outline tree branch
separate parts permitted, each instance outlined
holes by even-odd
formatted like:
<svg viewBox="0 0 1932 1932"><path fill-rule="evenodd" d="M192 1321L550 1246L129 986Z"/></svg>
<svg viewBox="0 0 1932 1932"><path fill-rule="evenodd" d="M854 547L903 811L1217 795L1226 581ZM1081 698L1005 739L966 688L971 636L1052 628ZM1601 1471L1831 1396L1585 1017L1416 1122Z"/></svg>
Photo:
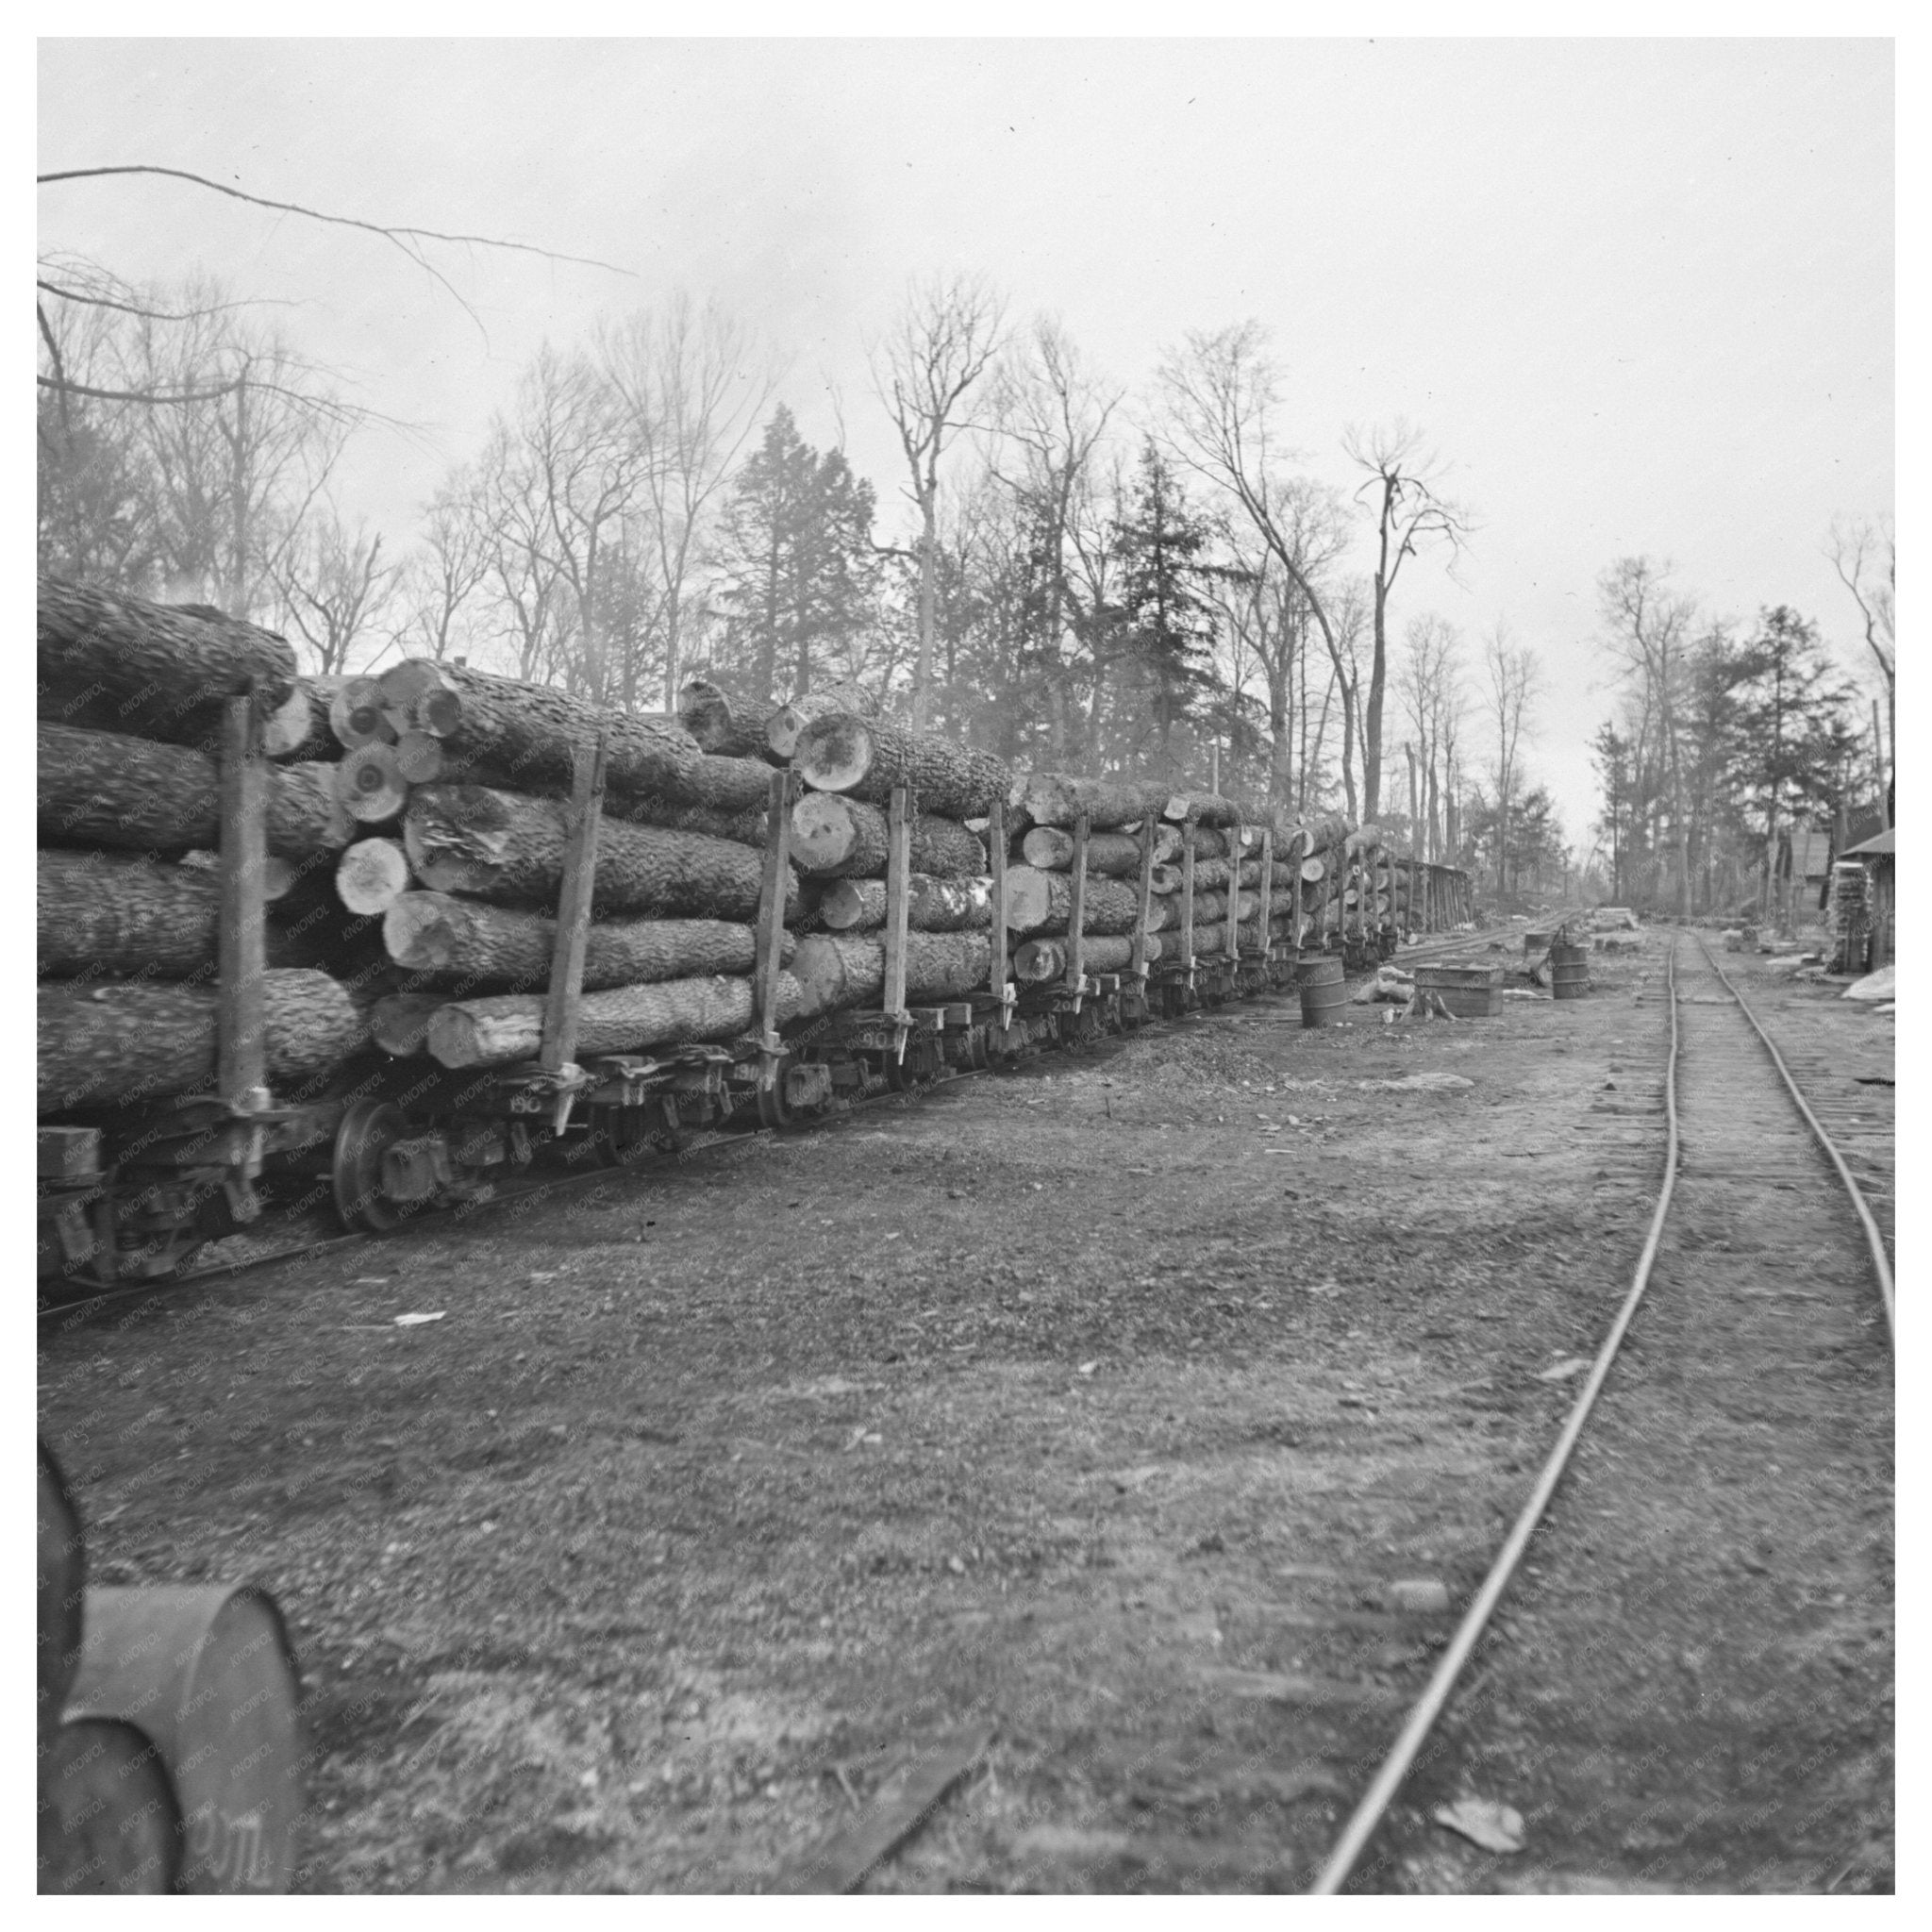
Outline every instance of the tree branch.
<svg viewBox="0 0 1932 1932"><path fill-rule="evenodd" d="M307 207L256 195L185 170L151 164L129 164L50 172L36 175L38 185L113 175L148 175L183 180L258 207L301 215L325 224L351 227L376 235L413 254L405 244L406 241L433 241L458 244L471 244L533 254L553 261L597 267L610 272L634 276L636 273L595 258L573 257L532 244L487 237L382 224L325 213Z"/></svg>

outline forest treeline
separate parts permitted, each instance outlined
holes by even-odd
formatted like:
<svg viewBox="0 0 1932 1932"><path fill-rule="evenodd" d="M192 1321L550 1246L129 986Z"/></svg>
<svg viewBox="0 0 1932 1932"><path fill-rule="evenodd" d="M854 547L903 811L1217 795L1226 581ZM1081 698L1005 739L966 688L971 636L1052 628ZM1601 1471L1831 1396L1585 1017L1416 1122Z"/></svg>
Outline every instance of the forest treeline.
<svg viewBox="0 0 1932 1932"><path fill-rule="evenodd" d="M799 434L777 370L747 330L716 306L677 297L541 351L407 532L377 530L344 510L333 487L348 440L380 427L257 309L199 275L172 289L130 288L86 262L43 270L38 425L40 558L48 567L149 594L212 604L284 630L322 673L412 655L462 658L635 710L672 709L681 682L702 671L751 711L822 682L856 679L916 724L956 734L1024 765L1168 773L1292 808L1377 821L1431 858L1477 868L1502 894L1550 895L1574 877L1631 896L1735 886L1757 842L1868 776L1875 756L1844 680L1827 669L1811 622L1779 610L1749 631L1706 620L1648 559L1618 562L1601 586L1604 649L1618 675L1618 714L1599 738L1605 813L1573 851L1548 791L1528 772L1541 674L1537 651L1502 624L1479 641L1408 603L1405 564L1426 553L1452 563L1476 527L1421 429L1397 420L1341 438L1354 488L1336 489L1292 448L1278 364L1258 324L1190 333L1162 356L1148 391L1129 399L1051 317L1019 321L981 277L917 281L873 351L870 407L886 411L904 461L877 479ZM1879 601L1880 536L1870 528L1840 539L1854 593Z"/></svg>

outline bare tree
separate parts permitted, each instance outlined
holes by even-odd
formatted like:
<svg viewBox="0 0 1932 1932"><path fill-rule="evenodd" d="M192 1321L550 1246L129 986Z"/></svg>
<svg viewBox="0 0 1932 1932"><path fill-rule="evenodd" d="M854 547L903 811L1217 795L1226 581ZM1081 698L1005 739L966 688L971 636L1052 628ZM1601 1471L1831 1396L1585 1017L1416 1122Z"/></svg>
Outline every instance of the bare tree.
<svg viewBox="0 0 1932 1932"><path fill-rule="evenodd" d="M1272 802L1301 807L1307 798L1295 789L1296 732L1301 727L1303 765L1311 755L1307 741L1307 659L1316 624L1309 598L1251 519L1237 510L1222 519L1222 539L1230 564L1221 603L1232 633L1255 660L1263 681L1270 743L1268 793ZM1273 485L1272 508L1277 525L1310 577L1324 582L1345 548L1345 529L1332 496L1305 478ZM1332 691L1337 677L1331 662L1327 682ZM1296 702L1297 672L1302 694ZM1312 755L1320 760L1319 740Z"/></svg>
<svg viewBox="0 0 1932 1932"><path fill-rule="evenodd" d="M1638 743L1655 742L1657 767L1664 782L1657 793L1660 807L1667 792L1677 853L1674 868L1678 916L1689 917L1690 886L1688 808L1681 728L1690 650L1696 615L1695 600L1669 589L1670 564L1634 558L1621 559L1604 572L1597 584L1606 647L1622 668L1626 685L1638 687L1641 715Z"/></svg>
<svg viewBox="0 0 1932 1932"><path fill-rule="evenodd" d="M576 649L564 665L565 685L598 703L613 702L625 667L613 666L604 620L612 604L614 575L625 558L623 527L641 501L649 453L637 442L625 412L596 362L581 351L562 353L545 345L522 379L512 426L518 444L517 464L541 510L541 519L532 540L572 594Z"/></svg>
<svg viewBox="0 0 1932 1932"><path fill-rule="evenodd" d="M75 263L63 271L75 286L75 299L42 321L42 368L56 372L41 388L42 549L47 560L109 574L131 589L218 605L239 616L268 616L275 602L276 570L324 488L351 427L362 417L275 328L246 315L207 276L192 276L172 290L132 290Z"/></svg>
<svg viewBox="0 0 1932 1932"><path fill-rule="evenodd" d="M1453 555L1459 555L1471 526L1466 511L1438 492L1444 467L1425 447L1422 430L1398 417L1391 424L1345 433L1344 447L1351 459L1369 475L1356 494L1376 519L1377 551L1374 574L1373 652L1362 724L1364 817L1374 822L1380 807L1384 701L1387 679L1387 607L1403 562L1430 543L1447 543Z"/></svg>
<svg viewBox="0 0 1932 1932"><path fill-rule="evenodd" d="M525 681L547 681L567 666L575 643L575 599L552 554L543 482L522 439L499 417L476 464L477 516L484 534L486 567L481 594L488 635L503 646L509 669Z"/></svg>
<svg viewBox="0 0 1932 1932"><path fill-rule="evenodd" d="M1396 686L1411 735L1412 761L1417 783L1415 852L1431 863L1441 862L1445 847L1441 808L1447 794L1448 764L1466 701L1462 682L1462 639L1454 625L1429 612L1411 619L1405 632L1405 654L1396 675Z"/></svg>
<svg viewBox="0 0 1932 1932"><path fill-rule="evenodd" d="M332 507L306 521L296 541L284 551L274 569L284 621L294 628L314 656L314 669L323 675L346 672L350 653L358 639L378 626L395 584L398 567L382 559L383 540L361 524L351 533Z"/></svg>
<svg viewBox="0 0 1932 1932"><path fill-rule="evenodd" d="M936 541L940 466L945 449L968 423L966 396L990 370L1001 349L1005 302L981 275L935 275L913 284L892 331L873 348L870 360L874 389L892 417L910 476L909 495L920 516L918 611L919 632L911 697L911 723L914 730L924 729L929 708L936 624L937 555Z"/></svg>
<svg viewBox="0 0 1932 1932"><path fill-rule="evenodd" d="M475 474L466 465L457 469L427 505L418 547L406 558L399 573L398 592L407 611L401 633L411 650L440 661L447 656L456 638L458 619L484 587L491 569L491 533L487 525L482 494Z"/></svg>
<svg viewBox="0 0 1932 1932"><path fill-rule="evenodd" d="M1322 570L1334 557L1324 527L1328 493L1309 480L1285 481L1277 469L1290 454L1274 445L1273 417L1278 405L1279 371L1266 352L1267 334L1258 322L1251 321L1209 333L1189 332L1181 348L1165 353L1156 379L1165 410L1160 439L1175 458L1233 498L1301 595L1324 641L1345 706L1342 772L1348 812L1356 815L1356 789L1349 757L1356 706L1353 655L1344 646L1322 582Z"/></svg>
<svg viewBox="0 0 1932 1932"><path fill-rule="evenodd" d="M1888 772L1895 783L1896 753L1895 666L1895 528L1889 515L1874 519L1832 524L1825 551L1840 579L1858 606L1867 647L1884 681L1887 707Z"/></svg>
<svg viewBox="0 0 1932 1932"><path fill-rule="evenodd" d="M600 337L599 360L620 407L622 425L641 454L641 514L634 539L650 562L648 576L656 594L656 641L663 656L663 708L675 709L681 676L685 630L695 599L693 578L707 516L773 393L774 379L747 331L709 301L699 309L680 291L658 311L641 311ZM634 675L626 678L625 702L634 697Z"/></svg>
<svg viewBox="0 0 1932 1932"><path fill-rule="evenodd" d="M1000 436L989 458L989 474L1022 505L1041 575L1034 641L1053 660L1047 695L1053 756L1064 757L1068 735L1067 642L1073 618L1081 613L1074 585L1080 560L1069 555L1079 546L1078 511L1091 492L1091 467L1123 391L1094 375L1057 318L1037 318L1016 353L991 380L988 418ZM1093 703L1100 701L1097 665Z"/></svg>
<svg viewBox="0 0 1932 1932"><path fill-rule="evenodd" d="M1541 670L1532 647L1511 643L1507 621L1499 618L1484 643L1483 659L1487 684L1486 698L1496 735L1491 774L1497 804L1497 885L1499 893L1507 889L1507 860L1509 817L1521 778L1521 747L1541 686Z"/></svg>

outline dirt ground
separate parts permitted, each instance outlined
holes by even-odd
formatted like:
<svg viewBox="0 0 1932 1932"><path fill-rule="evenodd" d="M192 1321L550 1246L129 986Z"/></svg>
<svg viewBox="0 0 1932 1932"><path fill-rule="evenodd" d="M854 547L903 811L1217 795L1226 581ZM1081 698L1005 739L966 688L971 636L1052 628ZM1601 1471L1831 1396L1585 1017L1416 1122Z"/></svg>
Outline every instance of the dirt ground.
<svg viewBox="0 0 1932 1932"><path fill-rule="evenodd" d="M1596 1348L1641 1246L1661 1159L1662 933L1578 1002L1512 999L1496 1020L1303 1029L1291 999L1257 1001L778 1137L746 1137L647 1178L618 1177L138 1305L42 1340L41 1425L74 1479L100 1581L258 1578L290 1615L307 1690L310 1792L297 1885L306 1891L760 1890L863 1806L901 1755L975 1723L993 1732L984 1763L868 1886L875 1891L1274 1891L1305 1886L1512 1519L1577 1387L1543 1374ZM1725 1279L1836 1298L1781 1304L1775 1346L1662 1268L1583 1462L1360 1877L1379 1890L1884 1889L1890 1875L1890 1364L1852 1249L1781 1246L1733 1192L1720 1205L1756 1257ZM1779 1026L1888 1072L1890 1023L1765 978ZM1512 1804L1527 1822L1524 1852L1496 1858L1428 1821L1460 1794ZM1823 1371L1788 1401L1789 1363L1814 1315Z"/></svg>

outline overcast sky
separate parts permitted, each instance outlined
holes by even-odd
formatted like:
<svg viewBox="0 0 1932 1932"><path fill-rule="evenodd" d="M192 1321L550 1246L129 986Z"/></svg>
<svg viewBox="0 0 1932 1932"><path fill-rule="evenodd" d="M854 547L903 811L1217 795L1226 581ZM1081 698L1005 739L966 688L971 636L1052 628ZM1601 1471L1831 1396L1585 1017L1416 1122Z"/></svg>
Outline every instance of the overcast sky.
<svg viewBox="0 0 1932 1932"><path fill-rule="evenodd" d="M42 188L40 239L142 279L204 264L242 292L300 304L279 314L305 350L355 375L361 399L425 434L368 433L341 475L341 505L402 537L445 466L469 453L532 351L675 288L716 296L766 335L790 367L781 391L812 441L838 435L898 518L896 451L866 384L865 351L916 271L984 270L1019 314L1053 310L1101 367L1136 392L1183 331L1259 317L1289 373L1286 420L1311 470L1346 484L1343 428L1404 414L1425 427L1482 525L1457 582L1420 568L1399 582L1393 622L1436 609L1475 641L1500 615L1544 654L1550 686L1532 758L1579 841L1595 804L1584 744L1610 704L1590 648L1597 573L1628 553L1674 558L1680 582L1725 615L1785 601L1818 618L1849 665L1858 645L1851 608L1820 551L1831 517L1890 510L1893 486L1892 57L1884 41L42 42L38 143L42 170L139 160L192 169L267 195L392 223L511 238L618 264L628 275L456 248L437 257L483 323L378 241L242 208L182 184L123 179Z"/></svg>

